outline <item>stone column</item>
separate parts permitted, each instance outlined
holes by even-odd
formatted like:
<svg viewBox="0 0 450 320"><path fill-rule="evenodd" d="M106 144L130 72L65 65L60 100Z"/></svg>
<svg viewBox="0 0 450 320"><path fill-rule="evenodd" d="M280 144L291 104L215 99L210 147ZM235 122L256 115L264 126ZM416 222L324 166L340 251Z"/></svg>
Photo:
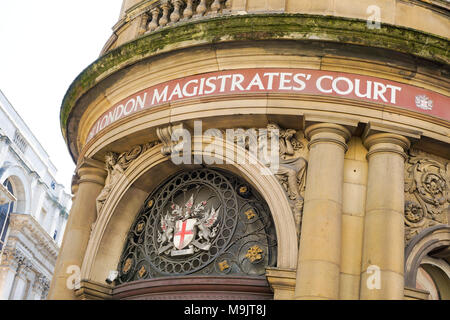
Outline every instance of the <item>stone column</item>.
<svg viewBox="0 0 450 320"><path fill-rule="evenodd" d="M12 300L25 300L26 296L27 282L26 275L26 271L24 266L20 266L18 271L16 275L15 282L15 286L13 294L13 296L9 298Z"/></svg>
<svg viewBox="0 0 450 320"><path fill-rule="evenodd" d="M308 146L310 150L305 195L305 200L302 223L295 293L295 299L339 299L339 282L341 251L342 195L344 168L344 156L347 149L347 141L351 135L349 130L339 124L322 123L312 125L304 131L310 142Z"/></svg>
<svg viewBox="0 0 450 320"><path fill-rule="evenodd" d="M8 251L9 252L4 252L2 264L0 267L0 300L7 300L9 299L16 275L17 270L19 266L18 262L14 258L12 253Z"/></svg>
<svg viewBox="0 0 450 320"><path fill-rule="evenodd" d="M84 159L77 169L77 173L79 178L78 182L79 186L68 219L64 236L55 267L55 270L48 296L48 299L68 300L72 299L76 299L73 289L68 288L67 281L70 276L73 281L77 275L75 269L68 269L71 273L67 273L68 267L73 266L78 267L80 271L85 252L90 236L91 228L97 217L96 208L96 198L100 193L104 186L105 180L107 173L104 168L104 164L98 161L88 159Z"/></svg>
<svg viewBox="0 0 450 320"><path fill-rule="evenodd" d="M401 135L388 133L377 133L365 138L364 144L369 151L367 155L368 163L368 176L366 202L364 236L360 299L403 299L404 295L404 165L406 158L405 152L410 146L409 140Z"/></svg>

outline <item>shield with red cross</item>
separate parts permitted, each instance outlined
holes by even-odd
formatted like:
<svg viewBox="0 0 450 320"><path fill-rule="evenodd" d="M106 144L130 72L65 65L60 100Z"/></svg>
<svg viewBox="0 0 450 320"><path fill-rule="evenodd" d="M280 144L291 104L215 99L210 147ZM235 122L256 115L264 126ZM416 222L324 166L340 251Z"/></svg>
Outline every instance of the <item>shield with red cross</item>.
<svg viewBox="0 0 450 320"><path fill-rule="evenodd" d="M176 221L176 230L174 236L174 243L175 247L179 250L181 250L191 243L195 236L195 225L197 221L197 219L188 219L184 221L180 220Z"/></svg>

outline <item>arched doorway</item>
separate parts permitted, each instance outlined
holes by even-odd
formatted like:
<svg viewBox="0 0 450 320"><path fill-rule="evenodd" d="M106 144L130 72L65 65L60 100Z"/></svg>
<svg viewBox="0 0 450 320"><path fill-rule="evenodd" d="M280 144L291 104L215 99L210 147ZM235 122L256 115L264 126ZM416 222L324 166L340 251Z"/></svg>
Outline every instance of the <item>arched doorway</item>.
<svg viewBox="0 0 450 320"><path fill-rule="evenodd" d="M277 259L277 240L275 228L268 205L257 191L242 178L225 170L209 168L186 169L170 177L148 196L130 229L117 268L119 274L112 296L117 299L169 299L173 298L202 299L240 298L245 299L271 299L272 295L265 276L266 268L275 266Z"/></svg>
<svg viewBox="0 0 450 320"><path fill-rule="evenodd" d="M111 271L116 271L128 233L150 192L157 189L162 181L182 171L201 168L201 166L182 166L174 165L169 157L162 155L160 146L155 146L144 153L137 160L133 162L111 191L93 227L81 269L81 278L90 283L104 283ZM268 205L275 226L277 238L277 268L288 269L295 269L297 262L298 242L293 214L283 188L274 176L260 174L267 168L260 163L237 165L227 158L228 154L233 154L235 145L223 141L220 146L225 146L233 152L223 152L223 163L231 164L217 166L244 179L259 193Z"/></svg>
<svg viewBox="0 0 450 320"><path fill-rule="evenodd" d="M450 300L450 226L446 225L436 225L423 231L416 236L408 243L405 253L405 283L406 287L418 289L428 293L428 299L437 300Z"/></svg>

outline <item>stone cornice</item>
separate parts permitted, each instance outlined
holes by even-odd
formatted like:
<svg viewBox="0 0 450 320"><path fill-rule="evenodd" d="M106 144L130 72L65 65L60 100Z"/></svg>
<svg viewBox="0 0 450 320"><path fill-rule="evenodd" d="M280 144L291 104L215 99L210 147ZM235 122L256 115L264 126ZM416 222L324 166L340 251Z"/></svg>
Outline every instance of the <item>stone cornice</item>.
<svg viewBox="0 0 450 320"><path fill-rule="evenodd" d="M35 242L39 246L46 251L42 253L49 255L52 259L56 261L59 249L57 245L54 241L50 236L42 227L31 215L23 214L19 214L13 213L10 217L10 225L11 231L15 230L19 231L25 228L29 230L33 235Z"/></svg>
<svg viewBox="0 0 450 320"><path fill-rule="evenodd" d="M450 64L449 40L441 37L412 29L383 23L381 29L367 29L367 22L363 20L337 17L299 14L256 14L240 16L226 16L191 22L162 29L136 39L121 46L109 52L90 65L75 79L65 96L61 107L60 120L64 138L68 143L67 131L68 120L73 109L79 99L99 82L121 69L146 58L177 49L229 41L273 40L320 41L343 43L392 50L412 55L444 64Z"/></svg>

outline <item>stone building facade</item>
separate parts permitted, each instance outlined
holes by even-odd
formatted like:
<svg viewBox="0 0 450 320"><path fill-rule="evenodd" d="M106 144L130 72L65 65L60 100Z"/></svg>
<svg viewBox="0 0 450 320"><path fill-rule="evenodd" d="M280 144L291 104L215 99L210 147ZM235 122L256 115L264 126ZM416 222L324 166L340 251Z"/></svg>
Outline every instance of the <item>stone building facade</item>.
<svg viewBox="0 0 450 320"><path fill-rule="evenodd" d="M5 193L10 195L9 201L4 201L0 206L0 251L0 300L41 300L46 298L50 284L63 234L67 221L71 200L71 196L64 191L64 187L55 180L56 169L43 148L1 91L0 92L0 183Z"/></svg>
<svg viewBox="0 0 450 320"><path fill-rule="evenodd" d="M61 106L61 129L77 167L72 186L75 198L50 291L49 299L207 299L450 299L450 260L449 191L450 184L449 5L443 1L400 0L340 1L258 0L124 0L120 17L98 60L86 68L71 84ZM80 270L77 278L69 271L74 265ZM73 279L75 286L69 288L66 281Z"/></svg>

